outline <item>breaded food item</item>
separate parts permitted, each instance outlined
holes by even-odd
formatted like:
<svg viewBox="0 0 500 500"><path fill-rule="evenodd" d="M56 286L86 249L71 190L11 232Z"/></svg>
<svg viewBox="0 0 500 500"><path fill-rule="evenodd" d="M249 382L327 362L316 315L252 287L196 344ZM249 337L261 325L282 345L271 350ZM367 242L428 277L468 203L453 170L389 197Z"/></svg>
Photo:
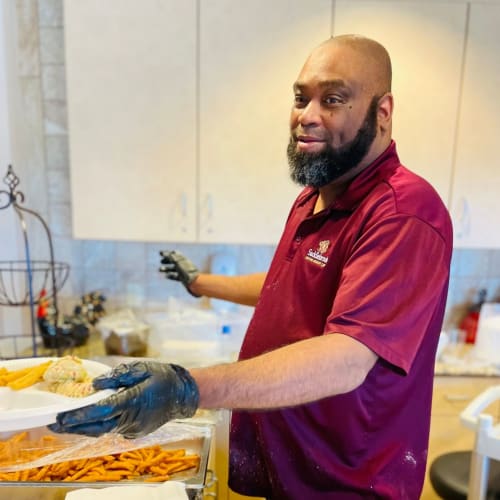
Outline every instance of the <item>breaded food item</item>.
<svg viewBox="0 0 500 500"><path fill-rule="evenodd" d="M74 356L66 356L54 362L45 372L43 377L46 383L45 389L51 392L71 397L85 397L97 391L93 388L91 376L89 376L80 359Z"/></svg>
<svg viewBox="0 0 500 500"><path fill-rule="evenodd" d="M74 356L65 356L53 362L45 372L43 378L48 384L59 383L66 381L81 382L85 380L88 376L86 371L82 364L81 360Z"/></svg>
<svg viewBox="0 0 500 500"><path fill-rule="evenodd" d="M68 380L58 383L50 384L49 389L50 391L59 394L70 397L85 397L90 395L96 392L92 385L92 381L90 379L80 382L76 382Z"/></svg>

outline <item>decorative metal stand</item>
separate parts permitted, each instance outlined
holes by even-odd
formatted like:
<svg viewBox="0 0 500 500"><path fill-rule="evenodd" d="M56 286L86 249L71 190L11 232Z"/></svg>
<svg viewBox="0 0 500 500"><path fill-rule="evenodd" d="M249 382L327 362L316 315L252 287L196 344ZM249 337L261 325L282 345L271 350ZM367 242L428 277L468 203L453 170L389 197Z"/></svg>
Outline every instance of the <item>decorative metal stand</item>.
<svg viewBox="0 0 500 500"><path fill-rule="evenodd" d="M42 217L36 212L20 205L24 202L24 194L16 189L20 182L10 164L3 180L9 190L0 190L0 210L12 207L15 211L21 225L24 244L25 260L18 260L0 261L0 305L7 306L30 306L32 351L33 356L37 356L37 343L35 307L42 296L42 290L45 290L45 299L50 299L52 303L53 314L56 322L59 315L57 299L57 293L63 286L69 274L69 264L61 262L55 262L51 233L48 226ZM32 216L41 223L46 233L50 255L50 260L32 260L26 221L26 216ZM20 275L25 279L19 279Z"/></svg>

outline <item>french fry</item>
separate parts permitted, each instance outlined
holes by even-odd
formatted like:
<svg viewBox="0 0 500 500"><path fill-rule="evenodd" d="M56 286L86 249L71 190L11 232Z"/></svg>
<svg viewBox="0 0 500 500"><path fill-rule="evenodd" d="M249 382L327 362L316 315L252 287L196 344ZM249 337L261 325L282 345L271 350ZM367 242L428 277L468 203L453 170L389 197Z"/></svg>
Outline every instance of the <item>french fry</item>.
<svg viewBox="0 0 500 500"><path fill-rule="evenodd" d="M52 362L53 361L50 361L31 367L29 371L20 377L7 383L7 386L14 390L18 390L23 389L43 380L43 376L45 372Z"/></svg>
<svg viewBox="0 0 500 500"><path fill-rule="evenodd" d="M196 454L188 455L185 449L169 450L162 449L159 445L155 445L127 452L92 458L66 461L34 468L25 469L21 471L0 473L0 481L24 481L37 482L41 481L68 482L112 482L132 480L142 477L145 482L162 482L170 479L172 474L199 466L200 457ZM5 465L9 460L11 464L16 462L20 452L24 453L23 461L31 461L46 453L40 449L47 445L54 446L58 444L57 439L53 436L43 436L36 442L29 441L27 432L21 432L0 443L0 466Z"/></svg>
<svg viewBox="0 0 500 500"><path fill-rule="evenodd" d="M7 386L15 390L23 389L41 381L46 370L52 363L52 361L48 361L37 365L16 370L9 370L4 367L0 368L0 386Z"/></svg>
<svg viewBox="0 0 500 500"><path fill-rule="evenodd" d="M33 368L31 367L15 370L9 371L8 369L6 374L2 376L2 379L5 380L5 383L15 380L23 376L28 373Z"/></svg>

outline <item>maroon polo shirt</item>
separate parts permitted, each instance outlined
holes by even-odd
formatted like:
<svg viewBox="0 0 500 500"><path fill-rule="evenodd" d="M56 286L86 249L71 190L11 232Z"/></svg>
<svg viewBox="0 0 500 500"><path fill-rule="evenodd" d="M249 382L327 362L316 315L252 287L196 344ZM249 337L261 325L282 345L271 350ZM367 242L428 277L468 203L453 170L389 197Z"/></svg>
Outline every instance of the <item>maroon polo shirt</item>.
<svg viewBox="0 0 500 500"><path fill-rule="evenodd" d="M353 337L373 350L380 357L362 385L353 391L296 407L271 411L233 412L230 440L230 487L240 493L276 499L329 499L342 500L378 498L399 500L419 498L424 478L427 453L435 353L444 315L452 247L452 228L448 212L434 189L424 180L401 165L393 142L382 155L352 181L348 189L328 208L312 215L318 191L310 188L304 189L293 205L241 349L240 359L246 359L291 343L319 335L340 333Z"/></svg>

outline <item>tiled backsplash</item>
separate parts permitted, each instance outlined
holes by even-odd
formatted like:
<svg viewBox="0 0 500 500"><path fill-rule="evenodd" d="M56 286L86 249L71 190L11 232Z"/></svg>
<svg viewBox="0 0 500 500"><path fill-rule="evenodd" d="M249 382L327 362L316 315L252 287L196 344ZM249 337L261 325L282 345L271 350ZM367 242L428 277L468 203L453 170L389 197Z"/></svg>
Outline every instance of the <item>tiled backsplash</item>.
<svg viewBox="0 0 500 500"><path fill-rule="evenodd" d="M71 269L69 280L61 292L61 310L69 313L77 299L84 293L98 289L109 297L108 307L120 306L130 302L152 301L163 302L171 295L191 300L180 285L163 279L157 271L159 264L159 250L167 248L176 249L186 254L202 269L208 270L211 255L221 251L237 253L239 273L264 271L269 264L274 250L272 246L176 244L133 243L113 241L79 241L71 238L71 199L69 185L69 166L66 109L66 90L64 64L62 0L17 0L19 45L18 50L19 62L18 67L25 119L31 134L36 134L28 144L33 149L25 155L29 160L23 169L23 186L29 182L26 205L41 212L47 219L53 233L56 259L70 263ZM446 325L457 323L467 304L476 298L478 288L487 288L489 299L500 297L500 250L458 250L454 253L447 310Z"/></svg>

